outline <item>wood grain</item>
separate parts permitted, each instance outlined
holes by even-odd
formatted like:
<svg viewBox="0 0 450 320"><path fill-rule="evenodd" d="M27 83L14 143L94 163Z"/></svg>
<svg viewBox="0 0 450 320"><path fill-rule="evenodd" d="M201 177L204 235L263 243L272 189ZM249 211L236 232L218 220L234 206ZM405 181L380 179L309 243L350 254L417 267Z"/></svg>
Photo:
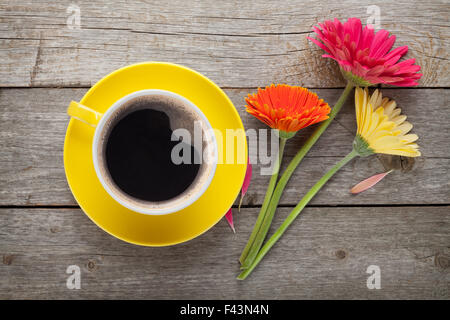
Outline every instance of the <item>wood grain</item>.
<svg viewBox="0 0 450 320"><path fill-rule="evenodd" d="M450 32L447 15L450 5L446 0L418 1L389 1L349 0L335 3L315 0L263 1L172 0L168 3L154 0L75 1L80 8L81 29L70 30L67 25L69 1L27 0L21 1L3 0L0 4L0 195L0 299L113 299L450 299L450 178L450 144L449 63ZM241 212L234 214L237 233L233 234L224 220L199 238L177 246L162 248L146 248L125 243L103 232L78 208L66 182L63 165L63 141L68 122L66 108L70 100L79 100L94 83L113 70L133 63L145 61L167 61L185 65L203 73L222 87L238 109L246 128L266 128L243 110L243 98L257 87L276 82L320 88L315 91L331 105L336 101L344 84L334 61L320 57L324 53L306 39L314 25L327 19L358 17L365 23L369 17L368 6L376 4L380 7L381 27L398 36L395 46L409 45L408 59L413 56L422 67L423 76L418 89L383 89L383 93L395 99L414 125L423 156L415 159L385 156L373 156L352 161L325 186L245 283L235 280L239 270L237 260L255 222L269 178L260 174L261 165L254 164L254 175ZM334 122L306 157L286 188L271 231L277 227L301 197L322 174L349 151L355 130L354 108L351 98ZM352 197L347 190L364 178L391 168L397 169L374 188ZM285 153L285 164L290 160L314 128L307 128L289 141ZM369 290L366 286L368 265L378 265L381 269L381 290ZM78 265L81 269L81 290L66 289L68 265Z"/></svg>
<svg viewBox="0 0 450 320"><path fill-rule="evenodd" d="M450 145L450 132L444 129L450 121L448 98L448 91L441 89L414 90L402 89L385 89L384 93L396 99L406 112L414 126L414 131L419 135L423 156L413 160L412 168L408 167L406 160L402 162L398 159L392 163L382 162L375 156L353 161L334 177L311 203L321 205L391 204L393 200L391 195L395 194L395 204L411 204L448 203L450 192L448 173L450 169L450 158L448 152ZM62 89L36 88L34 89L0 89L0 145L2 149L0 156L0 205L72 205L76 204L68 188L63 167L63 145L65 132L69 118L65 113L67 104L73 99L80 99L87 89ZM320 178L322 174L342 157L350 151L355 129L354 108L350 100L336 120L311 151L291 180L282 199L282 204L289 205L296 204L304 193ZM251 186L244 201L245 205L261 205L269 177L260 174L260 166L256 163ZM392 167L398 169L375 188L357 196L350 195L349 190L354 184L371 175ZM246 113L242 105L243 97L251 91L240 89L229 89L225 91L234 102L247 128L266 128L263 124ZM287 143L285 165L292 158L312 129L307 129ZM322 89L316 90L320 96L331 102L336 100L340 93L341 89ZM256 148L250 151L255 154Z"/></svg>
<svg viewBox="0 0 450 320"><path fill-rule="evenodd" d="M160 248L146 248L127 244L110 236L99 229L78 209L0 209L0 255L3 259L0 263L0 299L23 298L55 299L74 298L97 299L128 298L141 299L298 299L302 298L349 299L449 299L450 224L449 207L378 207L374 208L308 208L267 256L264 261L244 283L235 280L239 268L237 259L256 218L257 208L246 208L235 215L237 234L232 233L224 220L201 237L179 246ZM81 269L81 290L66 289L66 270L69 265L78 265ZM369 290L366 286L368 265L378 265L381 270L381 290ZM289 209L283 208L277 213L274 225L278 226Z"/></svg>
<svg viewBox="0 0 450 320"><path fill-rule="evenodd" d="M186 65L208 76L220 86L233 87L249 87L264 86L273 82L281 82L312 87L335 87L344 85L342 78L338 75L336 63L329 59L321 58L322 51L305 38L312 34L311 28L319 22L334 18L345 19L355 16L366 22L370 15L366 11L373 1L320 2L309 0L284 1L283 5L262 0L251 1L190 1L174 0L166 4L154 0L144 1L76 1L80 9L81 29L70 30L66 25L71 12L67 12L70 2L29 1L4 0L0 5L0 87L64 86L77 87L91 85L113 70L133 63L145 61L168 61ZM450 7L447 1L380 1L381 26L398 36L396 46L410 45L409 57L415 57L423 69L424 75L420 85L424 87L445 87L449 86L448 58L450 32L446 13Z"/></svg>

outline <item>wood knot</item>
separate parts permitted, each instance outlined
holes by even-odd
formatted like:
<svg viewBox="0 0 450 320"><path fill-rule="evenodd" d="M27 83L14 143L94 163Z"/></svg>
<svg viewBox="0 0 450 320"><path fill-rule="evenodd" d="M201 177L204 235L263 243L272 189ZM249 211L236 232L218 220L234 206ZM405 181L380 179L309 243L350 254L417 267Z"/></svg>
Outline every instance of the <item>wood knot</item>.
<svg viewBox="0 0 450 320"><path fill-rule="evenodd" d="M435 265L440 268L443 269L448 269L450 266L450 260L448 257L438 254L435 257Z"/></svg>
<svg viewBox="0 0 450 320"><path fill-rule="evenodd" d="M51 233L56 233L60 231L59 227L58 227L54 226L56 227L51 227L50 230Z"/></svg>
<svg viewBox="0 0 450 320"><path fill-rule="evenodd" d="M11 265L13 260L13 256L11 255L3 255L3 264L6 265Z"/></svg>
<svg viewBox="0 0 450 320"><path fill-rule="evenodd" d="M93 270L97 269L95 262L91 260L89 260L87 264L87 269L90 271L95 271Z"/></svg>
<svg viewBox="0 0 450 320"><path fill-rule="evenodd" d="M338 259L342 259L346 258L347 254L345 250L337 250L335 253L335 254Z"/></svg>

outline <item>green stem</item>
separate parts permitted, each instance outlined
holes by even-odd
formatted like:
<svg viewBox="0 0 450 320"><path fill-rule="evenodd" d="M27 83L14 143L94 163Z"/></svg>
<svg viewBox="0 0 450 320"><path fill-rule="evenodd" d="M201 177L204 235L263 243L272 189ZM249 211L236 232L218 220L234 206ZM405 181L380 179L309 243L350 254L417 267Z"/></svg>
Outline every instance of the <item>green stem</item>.
<svg viewBox="0 0 450 320"><path fill-rule="evenodd" d="M358 155L357 151L352 150L348 155L341 160L322 177L306 194L288 216L283 223L269 240L265 244L261 249L252 264L248 268L241 272L241 273L238 277L239 280L244 280L253 270L259 263L267 253L272 247L279 239L304 208L330 178L340 169L351 160Z"/></svg>
<svg viewBox="0 0 450 320"><path fill-rule="evenodd" d="M283 155L286 142L287 138L280 138L280 142L279 146L278 155L275 162L269 184L266 191L265 197L252 233L239 259L242 265L245 260L250 249L253 245L256 236L264 220L266 211L270 201L273 191L275 187L278 176L280 166Z"/></svg>
<svg viewBox="0 0 450 320"><path fill-rule="evenodd" d="M308 139L289 164L276 186L268 205L264 206L265 216L261 226L259 226L257 235L252 235L254 240L251 248L241 255L241 259L242 269L246 269L251 265L260 249L265 238L268 232L281 196L286 185L294 171L304 157L326 129L341 109L348 96L354 87L353 82L348 82L343 92L335 105L329 115L329 119L322 122ZM247 257L243 261L242 259L243 255Z"/></svg>

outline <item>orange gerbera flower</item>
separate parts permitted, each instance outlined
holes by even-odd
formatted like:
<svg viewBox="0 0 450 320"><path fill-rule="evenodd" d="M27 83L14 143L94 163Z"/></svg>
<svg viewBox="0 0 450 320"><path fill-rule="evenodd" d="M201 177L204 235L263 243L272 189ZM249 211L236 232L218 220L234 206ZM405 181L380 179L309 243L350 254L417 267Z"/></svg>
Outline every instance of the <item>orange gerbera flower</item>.
<svg viewBox="0 0 450 320"><path fill-rule="evenodd" d="M316 94L303 87L291 86L283 84L276 85L272 84L264 89L259 88L257 94L250 95L245 99L247 103L246 110L251 114L272 128L277 129L286 133L291 136L301 129L313 124L326 120L330 111L330 107L323 99L319 99Z"/></svg>

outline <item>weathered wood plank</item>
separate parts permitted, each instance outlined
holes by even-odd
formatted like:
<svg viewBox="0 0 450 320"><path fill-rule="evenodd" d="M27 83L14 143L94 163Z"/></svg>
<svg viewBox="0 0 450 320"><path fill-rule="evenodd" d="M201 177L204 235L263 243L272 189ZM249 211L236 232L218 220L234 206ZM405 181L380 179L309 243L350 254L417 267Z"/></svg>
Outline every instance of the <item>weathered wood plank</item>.
<svg viewBox="0 0 450 320"><path fill-rule="evenodd" d="M71 205L76 204L68 188L63 167L63 145L65 132L69 118L65 113L66 107L71 99L80 99L87 89L59 89L35 88L33 89L0 89L0 205ZM353 161L334 177L313 201L315 205L382 204L391 204L394 200L398 204L413 204L448 203L450 191L448 176L450 161L448 152L450 144L450 133L446 129L450 120L448 90L440 89L423 89L419 90L397 89L385 89L384 93L395 98L406 112L414 126L414 130L420 137L419 141L424 156L416 159L411 171L410 163L397 160L393 165L398 169L375 188L355 197L350 195L348 191L351 186L370 175L385 170L381 162L374 156ZM282 205L295 204L322 174L350 150L355 130L353 102L349 101L336 120L308 155L291 180L282 199ZM260 166L256 163L252 183L244 204L257 205L262 203L268 178L260 175ZM243 98L250 90L228 89L227 93L236 105L247 128L265 128L260 122L247 114L242 106ZM307 129L287 143L285 164L291 159L311 131ZM336 100L341 91L340 89L316 89L319 95L331 103Z"/></svg>
<svg viewBox="0 0 450 320"><path fill-rule="evenodd" d="M163 248L148 248L131 245L116 239L100 230L78 209L0 209L0 289L0 299L25 298L55 299L70 298L100 299L105 298L142 299L298 299L302 298L389 299L449 299L450 224L449 207L380 207L376 208L308 208L267 256L263 262L244 283L235 280L238 270L238 258L256 218L257 208L245 208L236 216L237 234L233 234L224 220L201 237L182 245ZM78 265L81 269L81 290L66 289L66 270L69 265ZM381 270L381 290L369 290L366 286L368 265L378 265ZM289 210L284 207L277 214L273 225L277 226Z"/></svg>
<svg viewBox="0 0 450 320"><path fill-rule="evenodd" d="M320 3L312 0L285 1L281 4L260 0L248 2L236 1L190 1L174 0L163 6L160 1L77 1L80 11L81 29L70 30L67 26L68 17L75 12L67 12L70 2L20 1L7 0L0 3L0 86L89 86L111 71L129 64L144 61L170 61L188 66L203 73L221 86L236 87L249 87L262 86L272 82L281 82L318 87L330 87L343 86L343 80L338 75L335 62L320 57L322 53L316 46L307 41L306 36L311 34L311 27L326 19L360 17L364 23L370 16L366 9L375 3L371 0ZM449 85L448 58L450 32L446 13L449 9L448 1L410 1L401 0L379 3L381 27L397 35L397 45L410 45L409 57L415 57L423 69L424 75L420 85L426 87L445 87Z"/></svg>

